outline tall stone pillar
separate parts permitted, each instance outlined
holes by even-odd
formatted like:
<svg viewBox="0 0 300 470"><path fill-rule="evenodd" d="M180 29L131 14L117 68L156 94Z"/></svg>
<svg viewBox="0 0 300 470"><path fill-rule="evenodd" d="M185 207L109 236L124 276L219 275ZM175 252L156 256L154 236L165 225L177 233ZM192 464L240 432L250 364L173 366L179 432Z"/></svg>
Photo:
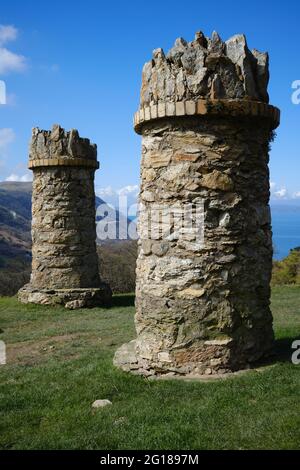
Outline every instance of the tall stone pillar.
<svg viewBox="0 0 300 470"><path fill-rule="evenodd" d="M22 288L18 294L19 301L46 304L63 304L70 308L87 307L105 304L109 302L111 295L110 287L100 281L96 248L94 174L99 165L97 158L97 147L87 139L80 138L77 130L66 131L56 124L51 131L44 131L37 128L33 129L29 159L29 167L33 172L32 213L32 271L30 283Z"/></svg>
<svg viewBox="0 0 300 470"><path fill-rule="evenodd" d="M166 56L161 48L154 51L152 59L143 68L140 108L134 119L135 131L142 135L142 150L140 202L143 206L139 223L140 245L137 263L136 318L137 339L119 349L116 353L114 363L124 369L145 375L158 374L215 374L246 368L269 353L273 344L272 317L269 306L272 259L272 239L269 203L269 178L268 161L269 143L274 137L273 129L279 125L279 110L268 104L267 86L269 77L267 54L249 50L244 35L237 35L224 43L215 32L209 40L200 31L191 43L179 38ZM163 236L165 227L161 226L161 238L152 235L158 231L157 207L170 208L178 204L204 208L204 241L198 239L192 231L178 232L171 221L167 235ZM150 218L152 231L149 236L149 222Z"/></svg>

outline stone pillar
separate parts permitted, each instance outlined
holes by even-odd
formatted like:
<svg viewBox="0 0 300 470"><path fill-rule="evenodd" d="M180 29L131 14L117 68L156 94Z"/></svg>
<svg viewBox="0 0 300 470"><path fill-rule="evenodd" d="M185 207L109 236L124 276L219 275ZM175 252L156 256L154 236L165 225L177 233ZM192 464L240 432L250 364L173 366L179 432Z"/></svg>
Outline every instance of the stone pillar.
<svg viewBox="0 0 300 470"><path fill-rule="evenodd" d="M145 375L162 374L217 374L246 368L271 352L273 343L272 317L269 306L272 259L272 239L269 203L269 178L268 161L269 143L274 137L273 129L279 125L279 110L268 104L268 55L254 50L250 53L244 35L235 36L224 43L215 32L210 40L200 32L191 43L179 38L166 56L161 48L154 51L152 60L144 65L143 72L140 108L134 119L135 131L142 135L142 151L140 201L144 208L139 221L139 253L137 262L136 317L137 339L119 349L116 353L114 363L124 369ZM152 218L152 228L158 229L154 207L171 208L180 202L181 206L192 204L197 209L203 202L204 220L204 242L195 238L195 232L180 233L171 222L169 235L158 238L147 231L146 222Z"/></svg>
<svg viewBox="0 0 300 470"><path fill-rule="evenodd" d="M29 160L29 167L33 172L32 213L32 271L30 283L22 288L18 294L19 301L46 304L64 304L67 308L89 307L108 303L111 296L110 288L99 280L98 259L96 249L94 174L99 165L97 158L97 147L87 139L80 138L77 130L66 131L56 124L51 131L44 131L37 128L33 129Z"/></svg>

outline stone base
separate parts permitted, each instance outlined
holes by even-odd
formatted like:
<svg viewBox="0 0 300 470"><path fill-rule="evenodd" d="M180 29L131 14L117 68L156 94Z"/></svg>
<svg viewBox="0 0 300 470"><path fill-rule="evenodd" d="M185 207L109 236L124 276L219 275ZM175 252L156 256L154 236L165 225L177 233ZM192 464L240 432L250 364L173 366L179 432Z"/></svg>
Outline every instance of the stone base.
<svg viewBox="0 0 300 470"><path fill-rule="evenodd" d="M106 306L110 306L112 294L110 287L106 283L101 283L100 287L96 288L59 289L37 289L28 284L22 287L18 292L17 296L19 301L26 304L29 303L54 306L59 305L63 305L69 309L88 308Z"/></svg>
<svg viewBox="0 0 300 470"><path fill-rule="evenodd" d="M271 351L263 353L254 361L249 362L245 361L233 364L226 361L226 352L223 357L212 358L212 359L207 358L201 362L188 362L181 364L173 363L171 360L167 361L162 360L155 362L145 358L139 357L137 353L137 339L124 344L116 351L113 362L115 366L126 372L130 372L136 375L142 375L146 377L157 378L178 378L197 379L220 378L238 374L246 371L255 368L260 360L271 355Z"/></svg>

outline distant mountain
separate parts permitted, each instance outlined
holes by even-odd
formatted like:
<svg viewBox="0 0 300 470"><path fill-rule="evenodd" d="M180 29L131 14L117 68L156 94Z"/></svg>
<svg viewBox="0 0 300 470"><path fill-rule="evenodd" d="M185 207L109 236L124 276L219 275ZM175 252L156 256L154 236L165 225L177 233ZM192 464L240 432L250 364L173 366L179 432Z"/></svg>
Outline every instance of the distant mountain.
<svg viewBox="0 0 300 470"><path fill-rule="evenodd" d="M10 182L0 182L0 295L14 295L20 287L29 281L31 257L31 205L32 183ZM101 251L103 258L111 261L124 258L124 267L126 264L126 252L128 256L127 262L130 266L127 275L124 270L124 286L132 286L132 282L128 282L128 278L132 278L132 274L135 268L135 257L133 254L136 246L136 242L130 243L130 240L119 240L120 231L120 227L128 226L132 222L118 211L106 210L107 206L105 202L100 197L96 197L96 208L102 207L97 212L96 220L98 223L102 220L106 226L116 223L116 229L112 232L116 234L116 238L104 240L97 239L97 243L102 246ZM103 271L104 262L101 268L101 273L107 280L112 279L110 266L110 262L105 262L105 268L106 272ZM122 290L122 275L119 274L118 281L115 285L118 291ZM121 249L113 248L112 245L124 243Z"/></svg>
<svg viewBox="0 0 300 470"><path fill-rule="evenodd" d="M24 183L4 182L0 184L0 294L7 295L14 294L24 283L28 281L30 273L31 247L31 183Z"/></svg>
<svg viewBox="0 0 300 470"><path fill-rule="evenodd" d="M26 256L30 255L31 243L31 183L22 183L6 182L0 184L0 263L3 262L3 257Z"/></svg>

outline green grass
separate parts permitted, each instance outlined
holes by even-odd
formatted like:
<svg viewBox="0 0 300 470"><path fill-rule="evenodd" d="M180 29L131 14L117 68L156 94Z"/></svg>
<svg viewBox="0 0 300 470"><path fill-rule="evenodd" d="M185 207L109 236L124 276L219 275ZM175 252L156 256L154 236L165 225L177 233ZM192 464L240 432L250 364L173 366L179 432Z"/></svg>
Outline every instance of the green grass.
<svg viewBox="0 0 300 470"><path fill-rule="evenodd" d="M133 296L119 296L114 298L115 306L111 309L98 309L71 311L31 305L27 306L18 304L15 298L0 298L0 339L7 343L7 365L0 366L0 449L293 449L300 448L300 367L290 362L292 340L300 336L300 288L292 287L273 288L272 306L277 342L278 358L276 364L259 372L251 371L244 375L210 383L175 381L151 381L124 373L112 367L112 358L117 347L135 336L133 321ZM114 405L92 411L91 404L95 399L108 398Z"/></svg>

